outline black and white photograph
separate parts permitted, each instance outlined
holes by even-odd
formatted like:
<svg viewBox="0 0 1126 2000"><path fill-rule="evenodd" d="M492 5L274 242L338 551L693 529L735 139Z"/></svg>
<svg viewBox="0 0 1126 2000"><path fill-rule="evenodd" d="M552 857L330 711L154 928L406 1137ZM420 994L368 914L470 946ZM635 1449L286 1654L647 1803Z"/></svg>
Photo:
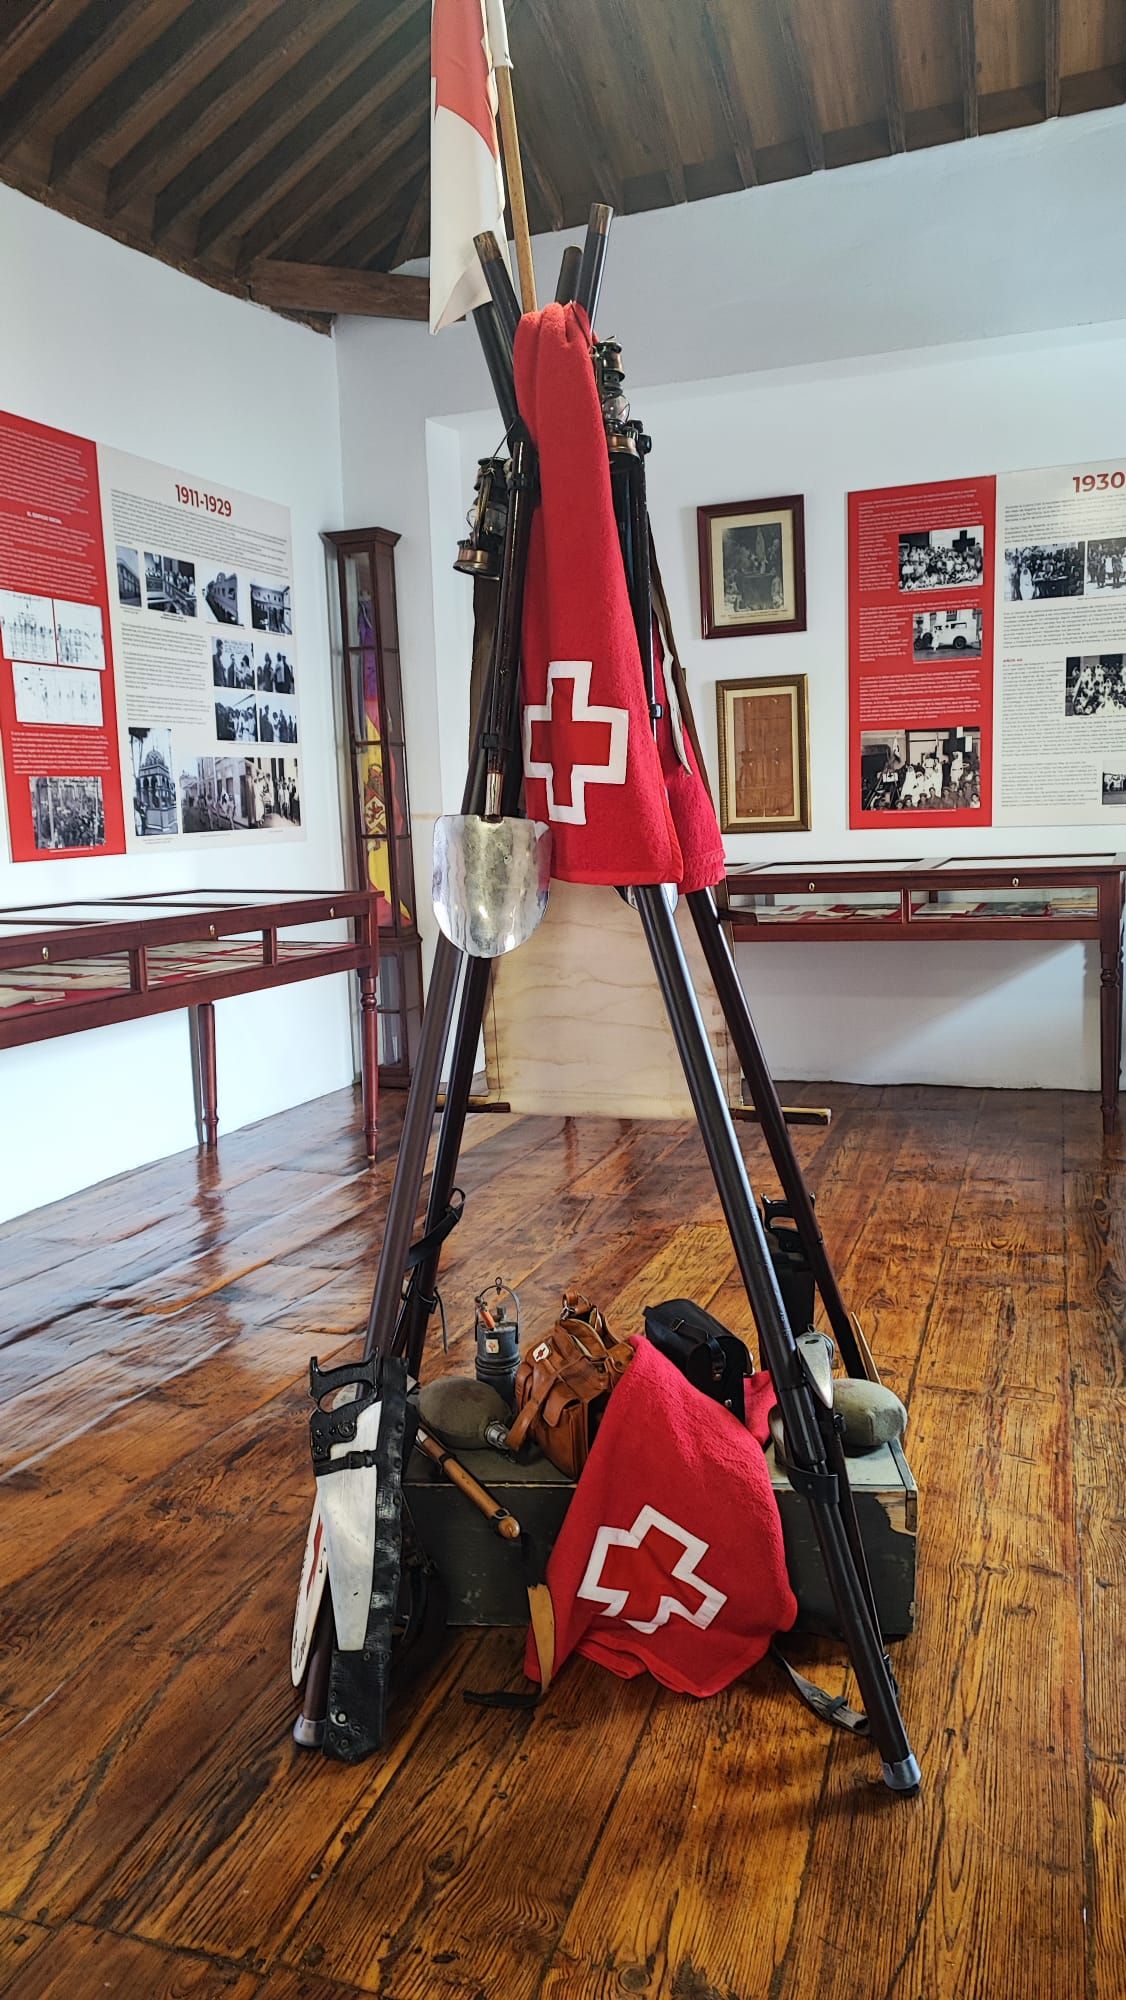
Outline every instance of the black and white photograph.
<svg viewBox="0 0 1126 2000"><path fill-rule="evenodd" d="M292 695L295 687L294 669L289 654L276 648L260 651L257 672L257 685L260 692Z"/></svg>
<svg viewBox="0 0 1126 2000"><path fill-rule="evenodd" d="M1096 655L1068 656L1065 662L1065 714L1070 717L1079 717L1126 712L1126 681L1124 677L1124 662L1126 658L1121 652Z"/></svg>
<svg viewBox="0 0 1126 2000"><path fill-rule="evenodd" d="M247 694L233 695L230 700L216 700L215 707L217 739L222 742L257 742L257 721L255 696L252 688Z"/></svg>
<svg viewBox="0 0 1126 2000"><path fill-rule="evenodd" d="M97 605L74 603L55 599L53 604L58 662L63 665L105 669L105 651L102 612Z"/></svg>
<svg viewBox="0 0 1126 2000"><path fill-rule="evenodd" d="M52 663L57 661L56 641L51 599L0 589L0 637L3 643L3 650L8 659L42 663Z"/></svg>
<svg viewBox="0 0 1126 2000"><path fill-rule="evenodd" d="M173 775L171 730L165 727L131 727L129 733L133 781L133 817L135 834L140 837L173 835L179 831L176 806L176 791Z"/></svg>
<svg viewBox="0 0 1126 2000"><path fill-rule="evenodd" d="M298 740L296 703L291 699L274 695L268 698L259 697L258 708L258 739L260 743L295 744Z"/></svg>
<svg viewBox="0 0 1126 2000"><path fill-rule="evenodd" d="M298 761L292 758L272 757L254 760L248 767L253 788L253 810L258 816L252 823L264 829L281 822L298 827L301 822Z"/></svg>
<svg viewBox="0 0 1126 2000"><path fill-rule="evenodd" d="M696 509L703 637L711 639L805 630L804 496L793 495L773 499L720 504Z"/></svg>
<svg viewBox="0 0 1126 2000"><path fill-rule="evenodd" d="M249 586L251 623L254 630L288 636L292 630L291 595L290 586L261 582L251 582Z"/></svg>
<svg viewBox="0 0 1126 2000"><path fill-rule="evenodd" d="M754 526L727 527L722 536L723 595L728 610L737 618L747 613L781 609L784 591L782 534L780 523L773 522Z"/></svg>
<svg viewBox="0 0 1126 2000"><path fill-rule="evenodd" d="M195 565L191 562L145 551L145 589L148 609L171 616L197 616Z"/></svg>
<svg viewBox="0 0 1126 2000"><path fill-rule="evenodd" d="M1086 595L1095 595L1126 591L1126 536L1088 540L1086 547Z"/></svg>
<svg viewBox="0 0 1126 2000"><path fill-rule="evenodd" d="M214 686L241 690L253 689L255 684L255 648L253 643L245 640L228 640L214 639L211 643Z"/></svg>
<svg viewBox="0 0 1126 2000"><path fill-rule="evenodd" d="M233 571L204 567L201 571L201 595L205 616L213 622L226 625L238 625L243 622L240 615L239 592L239 579Z"/></svg>
<svg viewBox="0 0 1126 2000"><path fill-rule="evenodd" d="M861 733L861 777L863 808L867 811L951 811L977 808L980 804L980 728L951 726L943 728L873 731Z"/></svg>
<svg viewBox="0 0 1126 2000"><path fill-rule="evenodd" d="M1005 548L1004 596L1012 602L1065 598L1083 594L1084 574L1084 544L1081 540L1029 545L1016 545Z"/></svg>
<svg viewBox="0 0 1126 2000"><path fill-rule="evenodd" d="M1102 805L1111 807L1126 808L1126 770L1102 772L1101 787Z"/></svg>
<svg viewBox="0 0 1126 2000"><path fill-rule="evenodd" d="M924 660L936 653L952 652L969 657L980 657L982 649L983 613L979 608L959 607L946 610L913 614L913 656L916 661Z"/></svg>
<svg viewBox="0 0 1126 2000"><path fill-rule="evenodd" d="M204 756L195 759L181 769L179 776L181 826L184 834L243 832L251 825L252 796L251 761L243 757Z"/></svg>
<svg viewBox="0 0 1126 2000"><path fill-rule="evenodd" d="M106 837L102 780L95 776L42 776L29 779L35 846L42 851L80 850L105 846Z"/></svg>
<svg viewBox="0 0 1126 2000"><path fill-rule="evenodd" d="M64 727L101 727L103 720L101 676L93 671L18 663L12 668L17 722L33 726Z"/></svg>
<svg viewBox="0 0 1126 2000"><path fill-rule="evenodd" d="M905 592L981 585L983 578L984 552L984 532L980 525L908 532L899 534L899 590Z"/></svg>
<svg viewBox="0 0 1126 2000"><path fill-rule="evenodd" d="M141 609L143 604L139 554L137 549L122 545L116 545L117 588L119 601L123 608Z"/></svg>

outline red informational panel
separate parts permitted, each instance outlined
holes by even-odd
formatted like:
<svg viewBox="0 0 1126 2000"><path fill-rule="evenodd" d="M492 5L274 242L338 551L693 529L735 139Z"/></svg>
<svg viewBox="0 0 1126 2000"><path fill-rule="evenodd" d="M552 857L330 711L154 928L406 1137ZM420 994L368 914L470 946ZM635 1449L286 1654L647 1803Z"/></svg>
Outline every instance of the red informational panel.
<svg viewBox="0 0 1126 2000"><path fill-rule="evenodd" d="M125 852L110 616L96 446L87 440L0 412L0 722L12 858L18 861Z"/></svg>
<svg viewBox="0 0 1126 2000"><path fill-rule="evenodd" d="M924 826L989 825L992 817L994 596L996 481L990 477L857 492L849 495L850 826L899 830L897 819Z"/></svg>

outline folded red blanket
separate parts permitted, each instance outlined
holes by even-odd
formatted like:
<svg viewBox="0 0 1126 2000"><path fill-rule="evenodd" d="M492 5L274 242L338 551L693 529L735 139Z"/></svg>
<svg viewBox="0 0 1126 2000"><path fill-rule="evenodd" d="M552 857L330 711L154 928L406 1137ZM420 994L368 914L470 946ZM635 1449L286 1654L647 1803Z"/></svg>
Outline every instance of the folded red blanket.
<svg viewBox="0 0 1126 2000"><path fill-rule="evenodd" d="M762 1448L773 1391L768 1374L752 1376L748 1385L748 1429L695 1389L645 1338L637 1338L635 1359L613 1393L548 1563L547 1576L556 1617L556 1668L575 1650L627 1678L647 1670L667 1687L701 1696L717 1693L762 1658L774 1633L792 1625L798 1611L786 1572L780 1521ZM529 1638L524 1671L538 1679L535 1649Z"/></svg>

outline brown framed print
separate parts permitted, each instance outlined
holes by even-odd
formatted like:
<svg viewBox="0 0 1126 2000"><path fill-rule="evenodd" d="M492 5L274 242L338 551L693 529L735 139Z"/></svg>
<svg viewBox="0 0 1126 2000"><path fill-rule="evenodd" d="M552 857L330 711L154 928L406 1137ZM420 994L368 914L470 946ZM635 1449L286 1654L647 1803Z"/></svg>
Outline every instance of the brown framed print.
<svg viewBox="0 0 1126 2000"><path fill-rule="evenodd" d="M705 639L806 630L806 608L803 495L697 508L702 625Z"/></svg>
<svg viewBox="0 0 1126 2000"><path fill-rule="evenodd" d="M783 832L810 829L807 676L796 675L716 682L719 749L720 825L725 833Z"/></svg>

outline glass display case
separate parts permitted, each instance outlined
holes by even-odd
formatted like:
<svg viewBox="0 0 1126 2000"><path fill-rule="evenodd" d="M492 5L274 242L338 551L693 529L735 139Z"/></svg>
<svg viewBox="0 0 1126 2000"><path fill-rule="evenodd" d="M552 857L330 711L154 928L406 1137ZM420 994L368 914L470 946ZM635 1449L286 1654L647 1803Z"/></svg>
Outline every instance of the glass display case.
<svg viewBox="0 0 1126 2000"><path fill-rule="evenodd" d="M1055 855L885 859L843 859L798 864L772 862L728 872L723 917L735 942L904 940L952 943L979 940L1055 943L1065 939L1094 943L1099 950L1101 1104L1105 1132L1117 1130L1123 991L1122 925L1126 894L1126 854L1101 852Z"/></svg>
<svg viewBox="0 0 1126 2000"><path fill-rule="evenodd" d="M339 680L355 885L374 894L379 938L378 1016L380 1081L394 1088L409 1081L422 1016L421 949L417 926L394 574L394 549L399 536L381 527L324 534L330 557L329 596Z"/></svg>

